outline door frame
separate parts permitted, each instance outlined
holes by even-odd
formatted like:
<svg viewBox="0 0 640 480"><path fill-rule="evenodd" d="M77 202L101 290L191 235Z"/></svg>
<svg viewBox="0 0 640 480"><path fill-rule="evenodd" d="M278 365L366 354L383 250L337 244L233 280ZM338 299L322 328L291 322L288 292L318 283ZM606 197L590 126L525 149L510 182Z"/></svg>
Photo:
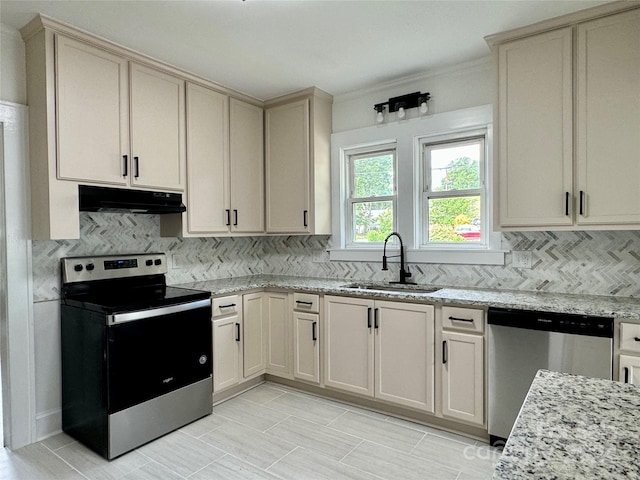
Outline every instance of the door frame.
<svg viewBox="0 0 640 480"><path fill-rule="evenodd" d="M4 445L13 450L33 442L36 437L36 427L34 334L31 222L27 106L0 101L0 214L0 342L3 407Z"/></svg>

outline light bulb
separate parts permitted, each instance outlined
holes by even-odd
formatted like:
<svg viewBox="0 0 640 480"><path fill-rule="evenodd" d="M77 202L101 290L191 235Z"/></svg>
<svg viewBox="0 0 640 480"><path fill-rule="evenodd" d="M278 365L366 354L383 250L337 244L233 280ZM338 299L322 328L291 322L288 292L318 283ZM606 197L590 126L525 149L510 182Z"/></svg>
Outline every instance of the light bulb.
<svg viewBox="0 0 640 480"><path fill-rule="evenodd" d="M383 123L384 121L384 115L383 111L378 111L377 116L376 114L376 119L378 123Z"/></svg>
<svg viewBox="0 0 640 480"><path fill-rule="evenodd" d="M424 101L420 104L419 111L420 113L424 115L425 114L428 112L428 106L426 101Z"/></svg>
<svg viewBox="0 0 640 480"><path fill-rule="evenodd" d="M398 115L397 113L399 119L404 119L406 115L406 113L404 107L399 107L398 111Z"/></svg>

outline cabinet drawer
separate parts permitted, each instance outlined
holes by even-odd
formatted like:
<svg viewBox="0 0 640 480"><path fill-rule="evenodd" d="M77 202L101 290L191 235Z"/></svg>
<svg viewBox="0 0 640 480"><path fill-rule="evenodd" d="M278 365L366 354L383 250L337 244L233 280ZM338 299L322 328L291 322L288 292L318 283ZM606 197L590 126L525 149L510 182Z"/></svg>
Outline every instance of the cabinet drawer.
<svg viewBox="0 0 640 480"><path fill-rule="evenodd" d="M240 307L239 304L240 300L238 295L232 295L223 297L215 298L212 301L212 317L214 318L228 315L237 313Z"/></svg>
<svg viewBox="0 0 640 480"><path fill-rule="evenodd" d="M443 328L448 329L454 329L482 333L484 330L484 310L458 307L446 307L442 307L442 316Z"/></svg>
<svg viewBox="0 0 640 480"><path fill-rule="evenodd" d="M629 352L633 352L640 353L640 324L622 323L620 325L620 350Z"/></svg>
<svg viewBox="0 0 640 480"><path fill-rule="evenodd" d="M299 293L295 293L293 298L294 302L293 308L296 310L315 313L319 313L319 295L313 294Z"/></svg>

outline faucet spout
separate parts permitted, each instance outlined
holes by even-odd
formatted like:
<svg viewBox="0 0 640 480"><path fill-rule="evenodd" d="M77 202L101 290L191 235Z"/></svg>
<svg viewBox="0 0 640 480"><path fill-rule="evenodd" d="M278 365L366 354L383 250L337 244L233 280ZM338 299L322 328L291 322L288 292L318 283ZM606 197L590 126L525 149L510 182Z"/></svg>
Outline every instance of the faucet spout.
<svg viewBox="0 0 640 480"><path fill-rule="evenodd" d="M390 238L394 236L398 238L400 245L400 255L394 255L388 257L400 257L400 271L399 273L400 277L399 281L389 283L408 284L414 284L414 282L407 282L407 278L411 277L412 275L408 268L405 271L405 263L404 248L402 238L397 232L393 232L387 236L384 241L382 264L382 270L388 270L386 250L387 243Z"/></svg>

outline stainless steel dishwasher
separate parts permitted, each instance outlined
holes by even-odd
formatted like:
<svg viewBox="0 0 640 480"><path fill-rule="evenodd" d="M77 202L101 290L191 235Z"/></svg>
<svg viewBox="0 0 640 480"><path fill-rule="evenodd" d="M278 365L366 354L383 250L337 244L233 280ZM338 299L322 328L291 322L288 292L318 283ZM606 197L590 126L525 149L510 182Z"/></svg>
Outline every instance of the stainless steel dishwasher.
<svg viewBox="0 0 640 480"><path fill-rule="evenodd" d="M613 319L600 317L509 309L489 308L488 313L488 348L489 352L488 365L488 428L491 445L503 446L510 433L536 372L542 369L606 379L612 379Z"/></svg>

